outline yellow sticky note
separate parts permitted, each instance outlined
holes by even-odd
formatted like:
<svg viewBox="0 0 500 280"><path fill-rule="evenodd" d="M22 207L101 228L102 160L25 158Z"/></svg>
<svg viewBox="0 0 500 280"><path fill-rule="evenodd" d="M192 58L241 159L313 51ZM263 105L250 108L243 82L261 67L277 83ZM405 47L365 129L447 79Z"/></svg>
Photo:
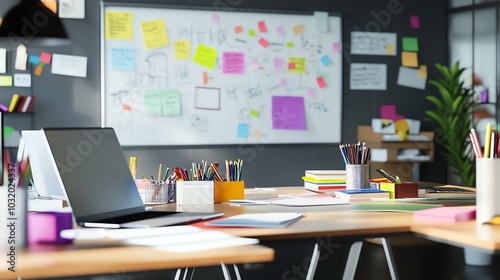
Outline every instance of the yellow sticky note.
<svg viewBox="0 0 500 280"><path fill-rule="evenodd" d="M250 37L255 37L256 35L256 31L252 29L253 30L249 30L248 33Z"/></svg>
<svg viewBox="0 0 500 280"><path fill-rule="evenodd" d="M422 65L419 67L418 76L422 78L427 78L427 67L426 65Z"/></svg>
<svg viewBox="0 0 500 280"><path fill-rule="evenodd" d="M388 55L390 55L394 54L394 46L391 44L387 44L386 47L386 51Z"/></svg>
<svg viewBox="0 0 500 280"><path fill-rule="evenodd" d="M289 67L288 68L288 72L293 73L305 73L306 69L306 60L305 58L295 57L289 57L288 59L288 63ZM290 65L293 65L293 67L290 67Z"/></svg>
<svg viewBox="0 0 500 280"><path fill-rule="evenodd" d="M295 35L299 35L303 33L304 33L304 26L301 24L297 25L293 27L293 32Z"/></svg>
<svg viewBox="0 0 500 280"><path fill-rule="evenodd" d="M210 69L214 69L217 57L217 50L208 46L206 46L202 44L198 44L193 60L196 63Z"/></svg>
<svg viewBox="0 0 500 280"><path fill-rule="evenodd" d="M250 115L253 117L259 117L259 111L254 109L251 109L250 111Z"/></svg>
<svg viewBox="0 0 500 280"><path fill-rule="evenodd" d="M114 39L129 40L133 39L133 14L128 12L105 12L105 39Z"/></svg>
<svg viewBox="0 0 500 280"><path fill-rule="evenodd" d="M177 40L178 41L174 41L174 57L177 59L190 59L190 43L189 41L185 41Z"/></svg>
<svg viewBox="0 0 500 280"><path fill-rule="evenodd" d="M402 66L407 67L418 67L418 57L416 52L406 52L404 51L400 54L402 54Z"/></svg>
<svg viewBox="0 0 500 280"><path fill-rule="evenodd" d="M13 82L13 80L12 76L0 76L0 86L12 86Z"/></svg>
<svg viewBox="0 0 500 280"><path fill-rule="evenodd" d="M293 42L287 42L286 45L288 48L293 48L294 46Z"/></svg>
<svg viewBox="0 0 500 280"><path fill-rule="evenodd" d="M156 20L144 22L141 23L142 30L144 43L146 49L151 49L161 47L168 46L168 37L164 22L161 18L160 20Z"/></svg>

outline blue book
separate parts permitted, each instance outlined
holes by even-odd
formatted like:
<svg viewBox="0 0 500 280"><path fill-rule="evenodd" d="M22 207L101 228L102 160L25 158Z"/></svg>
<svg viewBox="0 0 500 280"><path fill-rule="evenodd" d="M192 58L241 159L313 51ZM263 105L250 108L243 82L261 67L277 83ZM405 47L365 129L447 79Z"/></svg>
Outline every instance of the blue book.
<svg viewBox="0 0 500 280"><path fill-rule="evenodd" d="M341 199L349 200L364 199L381 198L385 198L389 199L391 194L387 191L382 190L378 189L349 189L347 190L341 190L335 191L335 196Z"/></svg>

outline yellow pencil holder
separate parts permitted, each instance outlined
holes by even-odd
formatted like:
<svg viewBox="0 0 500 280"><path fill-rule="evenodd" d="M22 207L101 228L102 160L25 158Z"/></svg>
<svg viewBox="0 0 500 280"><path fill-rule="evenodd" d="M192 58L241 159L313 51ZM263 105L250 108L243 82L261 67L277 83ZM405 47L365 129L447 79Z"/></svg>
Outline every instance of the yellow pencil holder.
<svg viewBox="0 0 500 280"><path fill-rule="evenodd" d="M244 199L244 181L214 181L214 202L227 202L233 199Z"/></svg>

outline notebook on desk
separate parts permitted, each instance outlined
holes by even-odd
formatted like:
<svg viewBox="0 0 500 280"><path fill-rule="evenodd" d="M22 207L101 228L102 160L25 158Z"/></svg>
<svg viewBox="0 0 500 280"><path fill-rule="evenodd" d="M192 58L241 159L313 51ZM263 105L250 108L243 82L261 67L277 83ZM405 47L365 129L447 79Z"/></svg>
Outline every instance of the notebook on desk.
<svg viewBox="0 0 500 280"><path fill-rule="evenodd" d="M146 211L145 206L141 198L116 135L112 128L46 128L43 129L53 160L53 167L58 171L60 183L63 187L78 225L87 227L128 228L154 227L185 224L220 217L224 213L174 212Z"/></svg>

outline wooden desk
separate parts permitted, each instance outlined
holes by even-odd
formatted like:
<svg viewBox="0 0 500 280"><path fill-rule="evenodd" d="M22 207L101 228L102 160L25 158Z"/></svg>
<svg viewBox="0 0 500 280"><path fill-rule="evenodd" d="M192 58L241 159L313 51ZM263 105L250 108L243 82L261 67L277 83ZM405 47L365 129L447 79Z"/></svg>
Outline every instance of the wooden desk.
<svg viewBox="0 0 500 280"><path fill-rule="evenodd" d="M27 251L19 253L15 273L9 271L3 263L0 272L0 279L31 278L41 278L64 277L101 274L110 274L126 272L149 271L189 267L216 266L223 262L227 264L234 264L272 261L274 257L274 250L265 246L255 245L226 248L189 253L174 253L161 251L146 247L127 246L113 241L104 241L100 242L76 242L70 245L58 246L41 245L32 247Z"/></svg>

